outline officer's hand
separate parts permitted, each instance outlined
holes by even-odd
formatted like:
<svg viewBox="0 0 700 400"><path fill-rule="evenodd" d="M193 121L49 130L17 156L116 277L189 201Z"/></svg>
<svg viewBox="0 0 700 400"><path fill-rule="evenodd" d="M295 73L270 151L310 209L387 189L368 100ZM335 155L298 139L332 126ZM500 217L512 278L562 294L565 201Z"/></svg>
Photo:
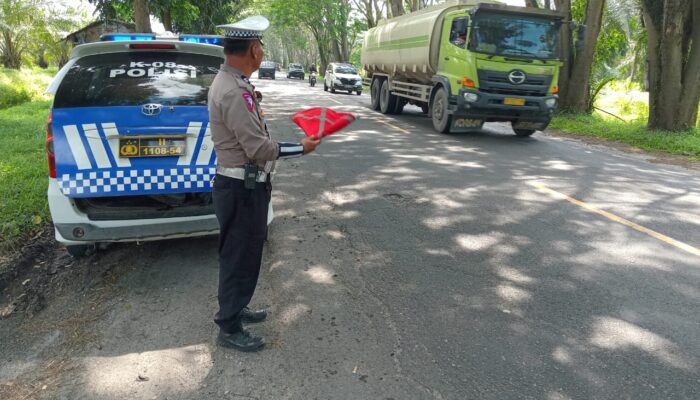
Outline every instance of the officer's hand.
<svg viewBox="0 0 700 400"><path fill-rule="evenodd" d="M313 152L316 148L321 142L320 140L311 139L311 138L306 137L301 140L301 144L302 144L304 149L303 154L307 154Z"/></svg>

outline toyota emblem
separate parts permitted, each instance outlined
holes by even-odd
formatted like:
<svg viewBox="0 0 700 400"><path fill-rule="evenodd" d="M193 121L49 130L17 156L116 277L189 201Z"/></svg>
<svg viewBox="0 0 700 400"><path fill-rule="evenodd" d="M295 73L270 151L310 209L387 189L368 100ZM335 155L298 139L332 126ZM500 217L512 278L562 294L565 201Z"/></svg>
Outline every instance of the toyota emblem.
<svg viewBox="0 0 700 400"><path fill-rule="evenodd" d="M160 114L161 110L161 105L159 104L150 103L142 106L142 113L147 116L154 116Z"/></svg>
<svg viewBox="0 0 700 400"><path fill-rule="evenodd" d="M518 85L524 83L526 79L526 75L523 71L519 70L512 70L508 75L508 80L513 84Z"/></svg>

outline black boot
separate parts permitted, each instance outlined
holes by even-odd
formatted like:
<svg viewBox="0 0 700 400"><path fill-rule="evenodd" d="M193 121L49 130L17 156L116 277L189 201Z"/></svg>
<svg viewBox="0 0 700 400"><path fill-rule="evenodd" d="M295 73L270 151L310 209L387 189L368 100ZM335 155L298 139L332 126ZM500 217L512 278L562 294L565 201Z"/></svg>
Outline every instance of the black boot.
<svg viewBox="0 0 700 400"><path fill-rule="evenodd" d="M247 323L256 323L263 322L267 316L267 312L264 310L252 310L247 307L245 307L239 314L242 322Z"/></svg>
<svg viewBox="0 0 700 400"><path fill-rule="evenodd" d="M220 330L218 337L218 344L223 347L233 348L240 351L249 352L258 351L264 347L265 343L262 337L254 336L241 326L240 329L232 333L227 333Z"/></svg>

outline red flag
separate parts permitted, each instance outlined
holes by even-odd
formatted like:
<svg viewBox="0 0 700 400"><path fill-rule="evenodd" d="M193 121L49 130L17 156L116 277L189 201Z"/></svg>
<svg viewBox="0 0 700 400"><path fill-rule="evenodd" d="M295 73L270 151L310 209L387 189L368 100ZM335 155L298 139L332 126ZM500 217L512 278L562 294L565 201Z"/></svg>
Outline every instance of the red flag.
<svg viewBox="0 0 700 400"><path fill-rule="evenodd" d="M317 107L298 112L293 115L292 119L305 133L309 138L318 139L332 134L344 128L354 121L357 118L351 113L338 112L326 107Z"/></svg>

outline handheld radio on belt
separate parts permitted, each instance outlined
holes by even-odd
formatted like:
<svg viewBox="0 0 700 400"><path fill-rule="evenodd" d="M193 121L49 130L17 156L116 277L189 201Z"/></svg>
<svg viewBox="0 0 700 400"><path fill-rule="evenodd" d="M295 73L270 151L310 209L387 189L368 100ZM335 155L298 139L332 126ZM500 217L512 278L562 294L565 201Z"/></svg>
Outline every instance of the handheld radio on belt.
<svg viewBox="0 0 700 400"><path fill-rule="evenodd" d="M258 168L257 164L253 161L249 161L245 164L244 171L244 187L251 190L256 188L256 184L258 172Z"/></svg>

